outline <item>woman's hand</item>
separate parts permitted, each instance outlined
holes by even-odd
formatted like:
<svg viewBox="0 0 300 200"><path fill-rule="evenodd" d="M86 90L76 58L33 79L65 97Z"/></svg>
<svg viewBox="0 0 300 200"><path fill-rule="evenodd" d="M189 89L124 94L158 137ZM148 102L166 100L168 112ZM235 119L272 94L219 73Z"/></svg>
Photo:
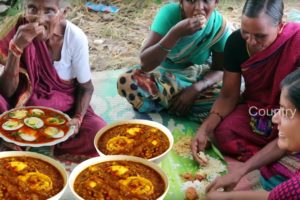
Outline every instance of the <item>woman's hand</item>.
<svg viewBox="0 0 300 200"><path fill-rule="evenodd" d="M43 33L45 30L44 26L40 26L37 22L33 23L30 23L20 26L17 31L14 37L14 41L17 46L22 50L28 46L33 40L35 38L39 35Z"/></svg>
<svg viewBox="0 0 300 200"><path fill-rule="evenodd" d="M181 21L176 24L173 28L174 31L181 37L194 34L194 33L203 28L206 22L206 19L202 17L195 17L193 18L188 18Z"/></svg>
<svg viewBox="0 0 300 200"><path fill-rule="evenodd" d="M244 172L242 166L233 172L226 175L218 177L209 185L207 186L206 191L208 193L216 191L221 188L223 188L225 192L226 191L232 191L238 183L245 173Z"/></svg>
<svg viewBox="0 0 300 200"><path fill-rule="evenodd" d="M71 119L67 124L69 127L74 126L75 127L74 132L74 136L78 133L81 125L81 122L79 118L75 117Z"/></svg>
<svg viewBox="0 0 300 200"><path fill-rule="evenodd" d="M227 196L226 193L222 192L219 192L215 191L213 192L207 193L205 197L205 200L223 200L230 199L225 196Z"/></svg>
<svg viewBox="0 0 300 200"><path fill-rule="evenodd" d="M191 86L184 89L174 96L171 100L169 111L172 113L176 113L180 115L187 115L196 99L198 94L198 91L192 86Z"/></svg>
<svg viewBox="0 0 300 200"><path fill-rule="evenodd" d="M262 190L260 191L242 191L224 192L219 192L215 191L207 193L206 196L205 200L245 200L257 200L255 199L263 200L267 200L269 196L269 192Z"/></svg>
<svg viewBox="0 0 300 200"><path fill-rule="evenodd" d="M201 166L205 166L206 164L206 162L201 159L198 154L200 151L204 151L206 147L208 140L208 133L207 133L204 131L202 125L198 130L195 137L193 138L191 146L192 153L194 160L196 160Z"/></svg>

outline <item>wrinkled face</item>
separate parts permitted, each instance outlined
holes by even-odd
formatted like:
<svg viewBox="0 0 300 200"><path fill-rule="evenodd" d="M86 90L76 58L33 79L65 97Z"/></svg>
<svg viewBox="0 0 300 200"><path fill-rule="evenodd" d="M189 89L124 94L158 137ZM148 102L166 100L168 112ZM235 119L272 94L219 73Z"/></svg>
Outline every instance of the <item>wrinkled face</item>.
<svg viewBox="0 0 300 200"><path fill-rule="evenodd" d="M202 15L207 19L209 18L212 12L216 6L217 5L217 1L215 0L180 0L184 13L185 18L191 18Z"/></svg>
<svg viewBox="0 0 300 200"><path fill-rule="evenodd" d="M241 25L241 33L243 38L247 43L247 45L257 52L261 51L265 49L272 44L275 40L276 39L281 27L282 27L282 24L276 25L273 24L270 17L263 13L258 17L254 18L250 18L244 15L242 16Z"/></svg>
<svg viewBox="0 0 300 200"><path fill-rule="evenodd" d="M47 40L52 36L55 29L59 24L60 20L63 16L63 12L61 12L59 8L58 1L56 0L27 0L25 6L25 17L29 23L37 22L39 25L44 27L45 31L40 35L36 38L43 40Z"/></svg>
<svg viewBox="0 0 300 200"><path fill-rule="evenodd" d="M277 124L279 133L278 134L278 144L279 148L293 152L299 152L300 150L300 130L299 132L300 124L300 115L299 111L297 111L293 104L287 99L287 89L283 88L280 99L280 111L276 113L273 117L273 122Z"/></svg>

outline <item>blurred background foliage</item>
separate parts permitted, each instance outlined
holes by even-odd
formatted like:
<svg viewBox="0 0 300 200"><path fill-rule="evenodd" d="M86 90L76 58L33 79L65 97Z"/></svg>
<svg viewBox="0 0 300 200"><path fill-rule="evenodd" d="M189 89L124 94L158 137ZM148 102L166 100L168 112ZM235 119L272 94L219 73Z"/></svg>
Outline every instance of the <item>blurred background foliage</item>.
<svg viewBox="0 0 300 200"><path fill-rule="evenodd" d="M0 0L0 21L6 16L11 16L16 15L19 11L20 13L21 7L21 0Z"/></svg>

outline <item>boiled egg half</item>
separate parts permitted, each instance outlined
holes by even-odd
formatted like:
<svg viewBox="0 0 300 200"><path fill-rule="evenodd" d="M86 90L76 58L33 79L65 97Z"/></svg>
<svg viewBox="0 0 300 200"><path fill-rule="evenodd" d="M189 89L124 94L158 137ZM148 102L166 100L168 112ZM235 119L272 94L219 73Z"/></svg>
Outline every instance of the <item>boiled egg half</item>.
<svg viewBox="0 0 300 200"><path fill-rule="evenodd" d="M9 120L2 124L2 128L5 130L10 131L16 130L20 128L24 125L23 123L17 120L13 119L9 119Z"/></svg>
<svg viewBox="0 0 300 200"><path fill-rule="evenodd" d="M40 116L45 115L45 112L43 110L39 109L33 109L30 111L32 115L36 116Z"/></svg>
<svg viewBox="0 0 300 200"><path fill-rule="evenodd" d="M44 122L39 118L35 117L28 117L30 118L26 118L25 117L24 122L27 126L32 128L34 129L38 129L44 126Z"/></svg>
<svg viewBox="0 0 300 200"><path fill-rule="evenodd" d="M65 123L65 119L56 117L50 117L46 119L46 123L52 125L60 125Z"/></svg>
<svg viewBox="0 0 300 200"><path fill-rule="evenodd" d="M52 138L60 138L64 136L64 131L58 128L54 127L47 127L46 129L45 127L44 133L48 136Z"/></svg>
<svg viewBox="0 0 300 200"><path fill-rule="evenodd" d="M37 131L33 129L26 127L24 127L22 128L18 131L19 136L23 139L23 140L31 142L36 140L37 138Z"/></svg>
<svg viewBox="0 0 300 200"><path fill-rule="evenodd" d="M19 109L21 110L16 110L9 113L8 116L11 118L18 119L22 119L26 117L28 112L28 111L24 109Z"/></svg>

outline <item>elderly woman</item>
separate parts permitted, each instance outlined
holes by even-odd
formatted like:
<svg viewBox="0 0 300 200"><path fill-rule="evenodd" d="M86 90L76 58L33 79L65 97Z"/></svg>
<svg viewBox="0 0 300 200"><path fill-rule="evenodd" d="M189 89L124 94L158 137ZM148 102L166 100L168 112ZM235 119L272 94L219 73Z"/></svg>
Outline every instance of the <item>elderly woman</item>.
<svg viewBox="0 0 300 200"><path fill-rule="evenodd" d="M141 62L141 66L134 70L131 70L121 75L117 84L119 94L124 97L132 104L134 108L141 112L158 112L165 108L171 113L182 115L188 114L189 118L199 121L203 120L207 115L218 91L216 85L221 80L223 72L217 70L223 70L223 52L226 40L230 33L230 30L226 24L226 21L215 8L219 0L202 1L204 0L180 0L179 3L170 3L162 7L153 21L148 39L142 48L140 56ZM210 65L202 65L210 62Z"/></svg>
<svg viewBox="0 0 300 200"><path fill-rule="evenodd" d="M282 90L280 98L280 109L273 117L273 122L278 125L279 134L275 144L277 148L290 152L288 156L299 156L300 148L300 136L299 132L300 124L300 70L297 70L285 78L282 83ZM285 181L277 186L269 192L265 191L254 192L254 191L217 192L217 188L223 188L228 191L235 186L233 179L235 179L233 175L229 174L218 178L207 188L208 194L206 199L211 200L223 200L227 199L236 200L244 199L242 200L264 199L275 200L300 199L300 167L298 164L298 169ZM266 165L269 164L270 160L261 163ZM260 167L259 164L256 168ZM269 146L270 149L273 146Z"/></svg>
<svg viewBox="0 0 300 200"><path fill-rule="evenodd" d="M89 61L88 42L86 37L82 30L64 18L65 12L64 2L59 0L29 0L25 2L25 13L24 18L20 18L13 26L5 26L7 27L13 27L8 31L1 29L0 42L0 63L5 67L0 79L0 113L15 107L28 106L44 106L53 108L69 114L72 118L69 124L76 127L76 136L61 144L55 146L54 151L55 155L69 154L83 156L95 156L96 152L93 146L93 139L96 132L104 126L105 122L95 114L89 105L93 91Z"/></svg>
<svg viewBox="0 0 300 200"><path fill-rule="evenodd" d="M241 19L241 29L234 32L228 39L225 49L225 69L222 88L219 96L213 106L209 116L199 129L192 143L192 149L194 157L198 162L203 163L196 154L205 148L208 137L212 137L222 152L227 154L241 161L246 161L259 151L261 161L268 159L279 158L284 154L283 150L277 148L271 149L265 154L261 154L260 149L270 142L275 145L274 139L278 136L278 132L276 128L272 126L271 118L273 113L279 108L280 86L280 82L290 73L300 66L300 25L296 23L291 23L283 24L282 19L284 6L282 0L247 0L243 9L243 13ZM240 88L242 75L244 77L245 83L245 89L240 102ZM257 160L252 164L255 165L259 160Z"/></svg>

